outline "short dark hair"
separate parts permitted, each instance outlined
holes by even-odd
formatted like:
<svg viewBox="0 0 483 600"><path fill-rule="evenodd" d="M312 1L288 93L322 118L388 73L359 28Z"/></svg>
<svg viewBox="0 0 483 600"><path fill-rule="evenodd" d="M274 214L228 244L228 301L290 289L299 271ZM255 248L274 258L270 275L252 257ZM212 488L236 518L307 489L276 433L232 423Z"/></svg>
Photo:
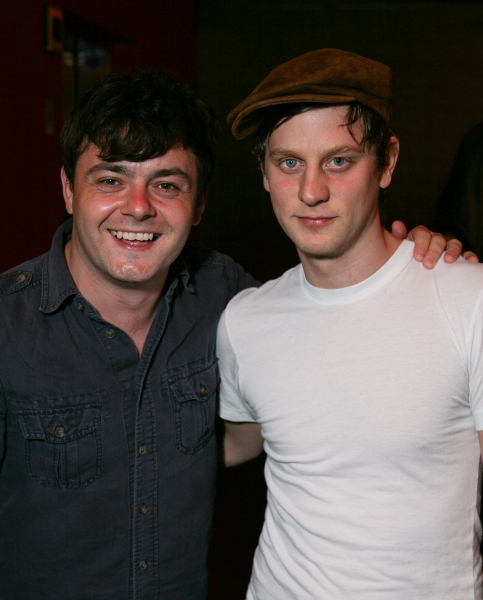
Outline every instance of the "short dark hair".
<svg viewBox="0 0 483 600"><path fill-rule="evenodd" d="M347 106L347 118L346 125L354 140L353 127L360 119L363 133L363 139L359 141L364 148L368 147L373 151L376 159L376 172L380 174L389 161L389 138L394 135L386 121L372 109L356 101L342 105ZM332 104L310 103L284 103L286 104L273 105L259 110L257 129L255 135L255 145L253 152L262 166L264 161L266 141L275 129L294 116L313 109L333 106Z"/></svg>
<svg viewBox="0 0 483 600"><path fill-rule="evenodd" d="M196 158L198 173L198 198L205 191L214 170L219 125L211 108L196 98L188 86L172 73L160 69L135 70L129 74L115 74L94 85L83 97L66 122L61 133L61 152L67 178L73 185L77 161L90 142L100 148L100 157L108 162L125 161L139 162L165 154L172 147L180 146L193 152Z"/></svg>

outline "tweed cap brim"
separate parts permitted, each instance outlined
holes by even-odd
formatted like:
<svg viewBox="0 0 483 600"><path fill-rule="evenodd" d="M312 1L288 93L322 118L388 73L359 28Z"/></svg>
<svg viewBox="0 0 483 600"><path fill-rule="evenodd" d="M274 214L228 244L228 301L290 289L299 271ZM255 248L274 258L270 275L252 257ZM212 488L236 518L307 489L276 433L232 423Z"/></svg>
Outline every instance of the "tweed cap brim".
<svg viewBox="0 0 483 600"><path fill-rule="evenodd" d="M383 64L352 53L336 49L320 49L300 56L278 66L255 88L251 94L228 115L227 121L232 127L232 132L238 140L256 133L259 111L268 106L287 103L310 103L333 104L357 101L378 113L389 124L391 115L393 80L391 69Z"/></svg>

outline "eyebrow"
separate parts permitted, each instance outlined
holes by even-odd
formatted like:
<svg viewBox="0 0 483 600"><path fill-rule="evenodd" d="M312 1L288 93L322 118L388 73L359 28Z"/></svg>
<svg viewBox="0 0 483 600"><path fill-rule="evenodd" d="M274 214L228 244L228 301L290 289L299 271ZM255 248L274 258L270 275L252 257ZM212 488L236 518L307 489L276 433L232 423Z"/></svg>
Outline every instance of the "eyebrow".
<svg viewBox="0 0 483 600"><path fill-rule="evenodd" d="M108 163L106 162L101 162L87 171L86 176L92 175L96 173L106 171L112 173L117 173L132 177L135 176L135 171L131 168L125 165ZM173 168L169 169L159 169L148 174L150 179L152 179L159 177L167 177L176 176L182 178L191 187L193 183L191 178L184 170L177 168Z"/></svg>
<svg viewBox="0 0 483 600"><path fill-rule="evenodd" d="M349 145L343 145L328 149L323 155L322 159L326 159L330 156L335 156L340 154L344 154L350 152L354 152L358 154L364 153L363 148L359 148ZM280 148L276 148L269 152L269 158L277 158L290 157L297 156L298 151L287 149Z"/></svg>

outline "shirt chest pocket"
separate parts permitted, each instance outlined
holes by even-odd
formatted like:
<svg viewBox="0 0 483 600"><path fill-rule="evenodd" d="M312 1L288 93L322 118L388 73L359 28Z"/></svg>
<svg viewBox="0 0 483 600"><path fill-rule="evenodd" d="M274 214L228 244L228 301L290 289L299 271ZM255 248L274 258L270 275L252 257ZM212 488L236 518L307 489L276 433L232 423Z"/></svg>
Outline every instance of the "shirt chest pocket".
<svg viewBox="0 0 483 600"><path fill-rule="evenodd" d="M174 409L176 432L176 445L179 450L188 454L193 454L205 446L214 433L214 426L216 407L216 394L218 383L218 371L216 362L207 368L198 368L188 373L178 374L168 378L168 382Z"/></svg>
<svg viewBox="0 0 483 600"><path fill-rule="evenodd" d="M35 409L20 411L18 415L25 446L25 467L27 472L42 484L52 488L77 488L85 486L98 478L102 471L102 453L100 433L101 405L87 404L62 408L39 410Z"/></svg>

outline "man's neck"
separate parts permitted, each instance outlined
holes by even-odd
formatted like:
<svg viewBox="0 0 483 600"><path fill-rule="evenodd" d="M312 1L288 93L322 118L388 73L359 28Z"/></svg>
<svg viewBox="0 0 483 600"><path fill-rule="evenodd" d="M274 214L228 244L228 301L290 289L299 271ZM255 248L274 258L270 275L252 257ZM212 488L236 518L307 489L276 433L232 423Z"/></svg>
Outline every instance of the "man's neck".
<svg viewBox="0 0 483 600"><path fill-rule="evenodd" d="M130 285L111 281L107 278L100 278L81 266L70 251L70 243L65 246L65 259L72 278L80 294L89 301L103 319L121 329L132 339L140 357L148 333L155 316L162 292L168 273L165 273L162 282L159 278L154 282L141 285L134 284Z"/></svg>
<svg viewBox="0 0 483 600"><path fill-rule="evenodd" d="M300 257L307 281L315 287L330 289L344 288L357 284L371 276L385 264L398 248L401 241L380 226L374 229L345 253L337 257L330 258L307 256L299 252Z"/></svg>

